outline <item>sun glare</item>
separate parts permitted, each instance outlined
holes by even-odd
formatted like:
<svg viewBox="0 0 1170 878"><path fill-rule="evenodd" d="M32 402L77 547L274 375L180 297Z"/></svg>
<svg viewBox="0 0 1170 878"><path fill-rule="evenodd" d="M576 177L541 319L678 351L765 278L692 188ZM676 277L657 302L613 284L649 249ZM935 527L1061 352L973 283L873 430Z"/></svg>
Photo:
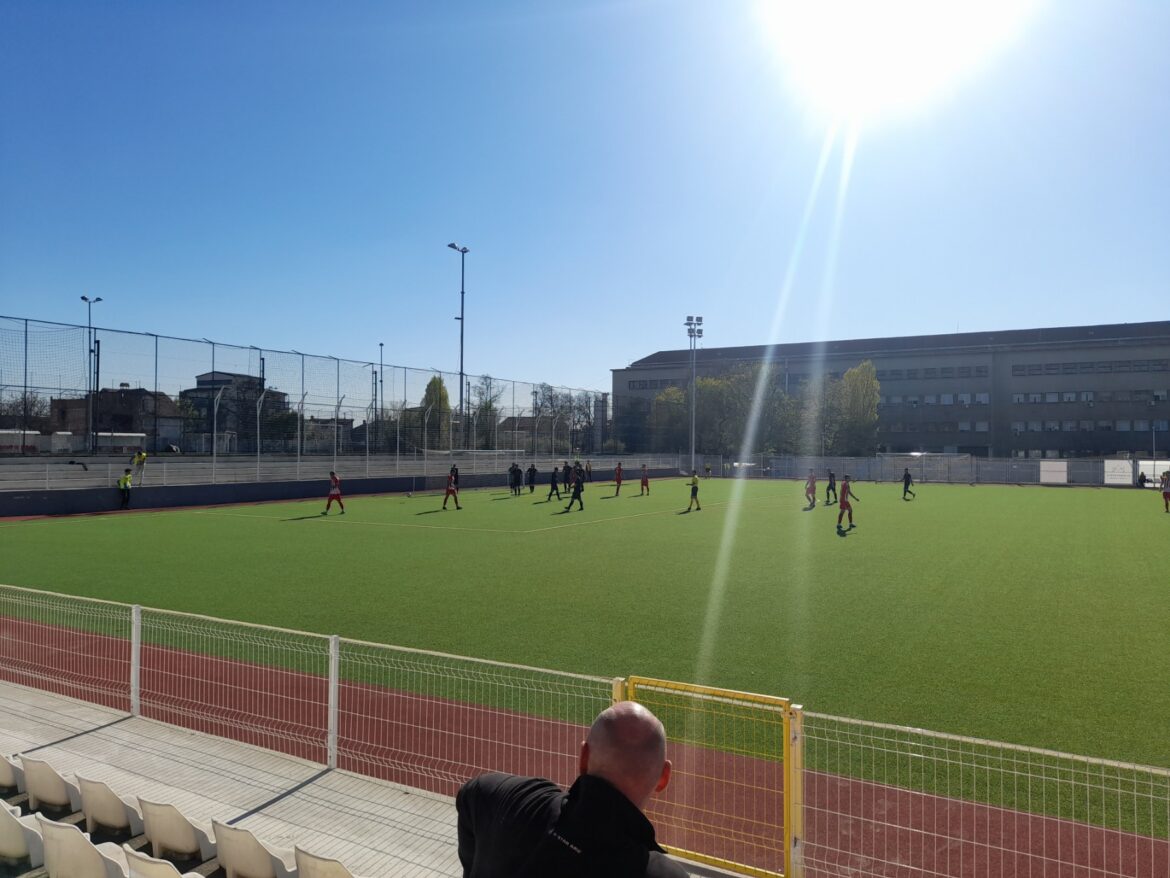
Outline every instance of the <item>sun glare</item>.
<svg viewBox="0 0 1170 878"><path fill-rule="evenodd" d="M1019 34L1034 15L1039 0L843 0L760 0L758 7L766 36L796 93L818 111L833 117L861 121L918 110L958 85Z"/></svg>

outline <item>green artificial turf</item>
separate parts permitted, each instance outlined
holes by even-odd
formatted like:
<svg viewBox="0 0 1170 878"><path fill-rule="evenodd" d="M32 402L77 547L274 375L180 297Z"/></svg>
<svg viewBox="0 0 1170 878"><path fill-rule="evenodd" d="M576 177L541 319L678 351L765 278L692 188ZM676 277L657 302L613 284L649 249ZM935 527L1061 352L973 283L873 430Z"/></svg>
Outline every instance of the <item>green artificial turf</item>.
<svg viewBox="0 0 1170 878"><path fill-rule="evenodd" d="M1170 523L1155 492L1109 489L920 485L917 500L903 502L900 485L857 483L856 529L843 538L835 534L836 506L803 511L803 487L795 482L745 482L721 588L712 585L732 506L733 481L703 481L703 511L679 516L689 493L681 480L656 480L651 497L638 497L637 482L626 484L619 499L605 482L587 487L584 513L543 502L544 492L513 498L505 491L465 491L462 511L439 512L439 495L350 497L345 516L320 517L321 501L0 523L0 582L348 637L604 676L639 674L786 696L814 711L1162 766L1170 766L1170 738L1163 733L1170 708L1170 580L1166 549Z"/></svg>

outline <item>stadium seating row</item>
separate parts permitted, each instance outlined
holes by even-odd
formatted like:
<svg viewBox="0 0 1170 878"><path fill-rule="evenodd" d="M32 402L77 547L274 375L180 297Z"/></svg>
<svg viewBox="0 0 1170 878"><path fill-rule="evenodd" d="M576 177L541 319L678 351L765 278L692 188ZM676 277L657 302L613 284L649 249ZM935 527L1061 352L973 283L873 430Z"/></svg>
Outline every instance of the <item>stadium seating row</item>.
<svg viewBox="0 0 1170 878"><path fill-rule="evenodd" d="M204 863L216 858L229 878L356 878L339 861L310 853L298 847L290 850L274 847L255 837L250 831L214 820L208 825L188 818L172 805L117 795L107 784L79 776L69 778L56 771L48 762L22 755L15 761L0 756L0 787L13 788L27 795L29 811L79 812L87 827L85 832L72 823L56 822L39 813L22 816L20 808L0 802L0 858L19 860L28 859L32 868L44 867L50 878L199 878L196 872L181 873L165 856ZM97 829L146 836L153 857L126 845L91 843L90 834Z"/></svg>

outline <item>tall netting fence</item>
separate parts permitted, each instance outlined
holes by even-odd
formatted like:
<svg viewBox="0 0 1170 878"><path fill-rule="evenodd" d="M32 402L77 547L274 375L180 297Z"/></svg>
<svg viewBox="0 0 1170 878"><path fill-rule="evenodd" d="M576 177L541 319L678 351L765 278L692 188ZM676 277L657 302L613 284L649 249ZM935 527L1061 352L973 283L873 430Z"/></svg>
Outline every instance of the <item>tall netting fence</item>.
<svg viewBox="0 0 1170 878"><path fill-rule="evenodd" d="M372 470L386 473L385 458L423 460L432 455L464 455L486 452L517 456L601 454L605 445L610 416L605 392L391 365L377 361L319 355L66 324L0 316L0 453L31 455L128 454L141 448L151 454L176 454L224 457L215 481L245 480L250 472L246 458L287 458L288 467L268 471L271 478L285 477L302 457L338 459L373 458Z"/></svg>

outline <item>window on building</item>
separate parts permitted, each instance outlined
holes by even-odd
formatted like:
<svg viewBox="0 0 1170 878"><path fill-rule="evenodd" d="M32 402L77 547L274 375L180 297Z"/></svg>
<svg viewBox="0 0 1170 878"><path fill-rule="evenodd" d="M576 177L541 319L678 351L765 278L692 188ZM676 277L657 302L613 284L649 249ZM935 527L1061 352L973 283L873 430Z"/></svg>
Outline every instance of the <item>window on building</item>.
<svg viewBox="0 0 1170 878"><path fill-rule="evenodd" d="M919 403L919 397L916 395L909 395L905 397L906 403L913 406L917 406Z"/></svg>
<svg viewBox="0 0 1170 878"><path fill-rule="evenodd" d="M1039 392L1030 392L1028 395L1028 403L1041 403L1043 400L1043 394Z"/></svg>
<svg viewBox="0 0 1170 878"><path fill-rule="evenodd" d="M889 427L889 432L894 433L899 433L904 432L904 425L899 422L894 422Z"/></svg>
<svg viewBox="0 0 1170 878"><path fill-rule="evenodd" d="M969 366L960 366L957 371L958 377L971 377L972 372L972 368Z"/></svg>
<svg viewBox="0 0 1170 878"><path fill-rule="evenodd" d="M1017 435L1024 432L1026 426L1024 421L1013 421L1011 424L1011 429L1013 434Z"/></svg>
<svg viewBox="0 0 1170 878"><path fill-rule="evenodd" d="M1132 361L1119 361L1113 361L1113 372L1131 372Z"/></svg>
<svg viewBox="0 0 1170 878"><path fill-rule="evenodd" d="M900 395L893 395L889 397L890 403L895 405L903 403L903 397Z"/></svg>
<svg viewBox="0 0 1170 878"><path fill-rule="evenodd" d="M1152 391L1148 390L1134 390L1132 393L1132 400L1136 402L1148 402L1152 401Z"/></svg>
<svg viewBox="0 0 1170 878"><path fill-rule="evenodd" d="M1077 374L1077 363L1064 363L1060 365L1062 374Z"/></svg>
<svg viewBox="0 0 1170 878"><path fill-rule="evenodd" d="M888 380L901 380L903 377L903 371L900 369L892 369L888 371Z"/></svg>
<svg viewBox="0 0 1170 878"><path fill-rule="evenodd" d="M1078 363L1078 373L1091 373L1095 371L1095 364L1091 362L1082 362Z"/></svg>
<svg viewBox="0 0 1170 878"><path fill-rule="evenodd" d="M1170 391L1164 389L1152 391L1153 400L1157 402L1167 402Z"/></svg>
<svg viewBox="0 0 1170 878"><path fill-rule="evenodd" d="M1111 402L1113 399L1113 393L1110 391L1100 391L1097 396L1097 400L1103 402Z"/></svg>
<svg viewBox="0 0 1170 878"><path fill-rule="evenodd" d="M1131 392L1127 390L1119 390L1114 392L1113 399L1118 402L1129 402L1132 398Z"/></svg>
<svg viewBox="0 0 1170 878"><path fill-rule="evenodd" d="M1076 432L1078 428L1076 420L1064 420L1062 423L1062 432Z"/></svg>
<svg viewBox="0 0 1170 878"><path fill-rule="evenodd" d="M887 379L887 372L884 370L877 370L875 374L879 381Z"/></svg>
<svg viewBox="0 0 1170 878"><path fill-rule="evenodd" d="M1116 421L1116 431L1121 432L1131 432L1131 420L1120 419Z"/></svg>
<svg viewBox="0 0 1170 878"><path fill-rule="evenodd" d="M954 367L941 367L940 372L941 377L954 377Z"/></svg>
<svg viewBox="0 0 1170 878"><path fill-rule="evenodd" d="M1060 396L1058 392L1046 392L1044 395L1044 403L1055 403L1059 402Z"/></svg>
<svg viewBox="0 0 1170 878"><path fill-rule="evenodd" d="M958 432L971 432L971 421L958 421Z"/></svg>
<svg viewBox="0 0 1170 878"><path fill-rule="evenodd" d="M1061 364L1057 363L1047 363L1044 368L1045 374L1059 374L1061 371Z"/></svg>
<svg viewBox="0 0 1170 878"><path fill-rule="evenodd" d="M1150 371L1167 371L1170 367L1170 361L1166 360L1149 360Z"/></svg>
<svg viewBox="0 0 1170 878"><path fill-rule="evenodd" d="M1149 420L1143 419L1135 419L1133 422L1133 432L1148 432L1150 429L1150 424Z"/></svg>
<svg viewBox="0 0 1170 878"><path fill-rule="evenodd" d="M1144 360L1134 360L1132 363L1132 371L1137 372L1145 372L1149 371L1149 362Z"/></svg>
<svg viewBox="0 0 1170 878"><path fill-rule="evenodd" d="M1029 364L1027 369L1028 375L1039 375L1043 374L1043 364Z"/></svg>
<svg viewBox="0 0 1170 878"><path fill-rule="evenodd" d="M984 365L977 365L975 368L975 373L976 377L987 377L988 373L988 366Z"/></svg>
<svg viewBox="0 0 1170 878"><path fill-rule="evenodd" d="M919 376L919 369L906 369L905 374L907 379L917 379Z"/></svg>
<svg viewBox="0 0 1170 878"><path fill-rule="evenodd" d="M938 401L938 396L935 394L925 394L923 400L925 405L936 405Z"/></svg>
<svg viewBox="0 0 1170 878"><path fill-rule="evenodd" d="M632 380L628 382L628 389L632 390L647 389L647 380Z"/></svg>
<svg viewBox="0 0 1170 878"><path fill-rule="evenodd" d="M1044 422L1044 428L1045 432L1060 432L1060 423L1056 420L1048 420Z"/></svg>
<svg viewBox="0 0 1170 878"><path fill-rule="evenodd" d="M934 378L938 377L938 368L927 368L923 370L923 378Z"/></svg>
<svg viewBox="0 0 1170 878"><path fill-rule="evenodd" d="M1080 391L1080 402L1092 402L1094 399L1094 391Z"/></svg>
<svg viewBox="0 0 1170 878"><path fill-rule="evenodd" d="M1027 422L1027 426L1028 432L1042 432L1042 425L1041 421L1037 420L1031 420Z"/></svg>
<svg viewBox="0 0 1170 878"><path fill-rule="evenodd" d="M1012 369L1012 375L1015 377L1021 377L1027 375L1027 367L1023 364L1013 364Z"/></svg>
<svg viewBox="0 0 1170 878"><path fill-rule="evenodd" d="M1012 402L1018 404L1024 403L1026 400L1025 394L1021 393L1013 393L1012 398Z"/></svg>
<svg viewBox="0 0 1170 878"><path fill-rule="evenodd" d="M990 403L990 394L987 392L981 392L974 395L974 401L978 404L985 405Z"/></svg>
<svg viewBox="0 0 1170 878"><path fill-rule="evenodd" d="M943 405L954 405L954 395L950 393L944 393L940 395L940 403Z"/></svg>
<svg viewBox="0 0 1170 878"><path fill-rule="evenodd" d="M1170 420L1162 419L1153 421L1153 429L1160 432L1165 432L1170 430Z"/></svg>
<svg viewBox="0 0 1170 878"><path fill-rule="evenodd" d="M975 432L982 432L984 433L989 432L989 421L975 421Z"/></svg>
<svg viewBox="0 0 1170 878"><path fill-rule="evenodd" d="M959 404L970 405L972 397L970 393L958 393L958 400Z"/></svg>
<svg viewBox="0 0 1170 878"><path fill-rule="evenodd" d="M938 422L929 421L931 422L926 422L925 427L926 432L931 432L929 433L937 432L938 428Z"/></svg>
<svg viewBox="0 0 1170 878"><path fill-rule="evenodd" d="M1079 427L1080 431L1085 432L1091 432L1094 428L1094 424L1092 420L1079 420Z"/></svg>
<svg viewBox="0 0 1170 878"><path fill-rule="evenodd" d="M956 432L956 423L951 421L945 421L939 423L939 430L942 432Z"/></svg>
<svg viewBox="0 0 1170 878"><path fill-rule="evenodd" d="M1111 432L1113 429L1113 422L1108 420L1097 420L1097 431Z"/></svg>
<svg viewBox="0 0 1170 878"><path fill-rule="evenodd" d="M1100 373L1107 373L1112 372L1113 362L1105 361L1095 363L1095 372Z"/></svg>
<svg viewBox="0 0 1170 878"><path fill-rule="evenodd" d="M1077 400L1077 391L1064 391L1061 395L1062 401L1066 403L1075 403Z"/></svg>

